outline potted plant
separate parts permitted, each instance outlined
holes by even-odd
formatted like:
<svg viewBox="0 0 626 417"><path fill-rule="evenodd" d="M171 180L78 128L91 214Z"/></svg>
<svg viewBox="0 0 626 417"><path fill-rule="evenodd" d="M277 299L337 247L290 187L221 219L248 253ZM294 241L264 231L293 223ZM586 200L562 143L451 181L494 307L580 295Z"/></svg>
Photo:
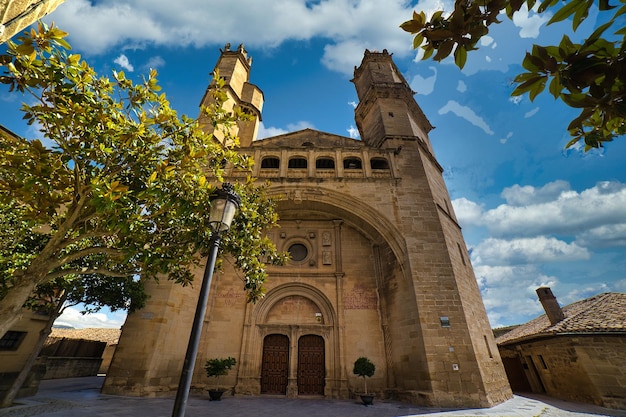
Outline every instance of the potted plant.
<svg viewBox="0 0 626 417"><path fill-rule="evenodd" d="M206 371L208 377L216 377L216 389L209 389L209 396L212 401L220 401L222 395L226 390L219 390L219 377L223 375L227 375L229 370L236 364L236 359L232 357L226 358L215 358L207 360L204 367Z"/></svg>
<svg viewBox="0 0 626 417"><path fill-rule="evenodd" d="M353 373L358 376L363 377L364 381L364 394L360 395L362 401L366 406L373 404L374 394L368 394L367 389L367 382L366 378L374 376L375 370L375 364L365 357L359 357L354 364Z"/></svg>

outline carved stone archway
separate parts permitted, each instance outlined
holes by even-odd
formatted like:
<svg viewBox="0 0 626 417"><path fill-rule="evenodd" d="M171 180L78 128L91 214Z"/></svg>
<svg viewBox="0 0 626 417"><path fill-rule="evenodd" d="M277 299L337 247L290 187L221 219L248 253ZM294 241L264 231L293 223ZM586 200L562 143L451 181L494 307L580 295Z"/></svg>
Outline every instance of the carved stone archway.
<svg viewBox="0 0 626 417"><path fill-rule="evenodd" d="M346 377L341 375L340 351L337 320L335 309L329 299L319 290L309 285L301 283L287 283L271 290L267 294L257 305L248 308L241 356L244 360L240 369L236 390L237 394L260 394L263 340L266 336L279 334L288 337L290 345L289 366L287 397L294 397L298 395L297 377L298 355L298 342L301 337L307 335L317 335L324 339L326 382L325 380L324 396L330 398L339 398L341 394L347 394Z"/></svg>

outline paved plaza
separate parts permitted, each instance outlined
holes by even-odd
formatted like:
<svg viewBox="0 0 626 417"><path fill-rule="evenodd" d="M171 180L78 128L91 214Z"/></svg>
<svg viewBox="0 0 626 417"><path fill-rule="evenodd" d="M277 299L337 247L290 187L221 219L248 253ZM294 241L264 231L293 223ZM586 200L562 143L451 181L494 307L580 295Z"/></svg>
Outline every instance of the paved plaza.
<svg viewBox="0 0 626 417"><path fill-rule="evenodd" d="M365 407L357 400L331 400L318 398L302 399L293 399L271 396L245 397L225 396L222 401L216 402L209 401L207 396L194 396L190 397L186 410L186 417L241 417L258 416L281 417L405 417L423 415L434 417L447 416L499 416L516 417L605 416L626 417L626 410L613 410L585 404L578 404L556 400L542 396L516 396L505 403L489 409L446 410L414 406L394 401L375 400L373 407ZM143 416L148 417L171 416L174 398L144 398L103 395L98 392L104 380L103 376L42 381L37 396L20 399L17 405L6 409L0 409L0 417L15 417L37 416L54 417L128 417Z"/></svg>

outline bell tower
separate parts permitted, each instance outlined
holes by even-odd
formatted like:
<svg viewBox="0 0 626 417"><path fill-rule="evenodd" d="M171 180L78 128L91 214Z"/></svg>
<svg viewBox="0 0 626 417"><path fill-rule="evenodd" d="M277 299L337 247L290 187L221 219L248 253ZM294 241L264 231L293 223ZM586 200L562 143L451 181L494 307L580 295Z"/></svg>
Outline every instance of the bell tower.
<svg viewBox="0 0 626 417"><path fill-rule="evenodd" d="M241 121L231 128L230 134L238 136L240 140L240 147L248 147L256 138L258 131L264 99L262 91L255 85L248 82L252 62L252 58L248 56L243 44L240 44L236 50L231 50L229 42L220 50L221 54L215 67L213 73L218 72L220 77L225 81L224 90L229 97L223 107L226 111L231 111L237 106L250 116L250 120ZM216 86L213 81L207 89L200 104L201 107L210 106L214 100L212 93ZM205 130L213 132L212 122L201 112L198 120ZM215 137L222 142L224 141L224 133L219 131L214 131Z"/></svg>
<svg viewBox="0 0 626 417"><path fill-rule="evenodd" d="M367 145L377 148L385 148L390 146L384 142L389 138L419 137L432 153L427 133L434 128L427 119L419 106L413 98L414 93L392 60L392 55L385 49L382 53L366 51L361 65L355 69L353 81L357 92L359 103L355 110L355 119L361 138Z"/></svg>

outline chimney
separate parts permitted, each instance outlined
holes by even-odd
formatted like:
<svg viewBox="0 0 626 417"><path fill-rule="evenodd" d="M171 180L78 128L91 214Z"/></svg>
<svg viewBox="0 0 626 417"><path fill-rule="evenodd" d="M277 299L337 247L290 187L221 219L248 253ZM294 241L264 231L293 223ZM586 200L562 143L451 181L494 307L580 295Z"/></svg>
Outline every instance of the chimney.
<svg viewBox="0 0 626 417"><path fill-rule="evenodd" d="M558 303L556 298L549 287L539 287L536 291L540 301L545 311L547 316L550 321L551 325L553 325L559 322L565 318L562 310Z"/></svg>

